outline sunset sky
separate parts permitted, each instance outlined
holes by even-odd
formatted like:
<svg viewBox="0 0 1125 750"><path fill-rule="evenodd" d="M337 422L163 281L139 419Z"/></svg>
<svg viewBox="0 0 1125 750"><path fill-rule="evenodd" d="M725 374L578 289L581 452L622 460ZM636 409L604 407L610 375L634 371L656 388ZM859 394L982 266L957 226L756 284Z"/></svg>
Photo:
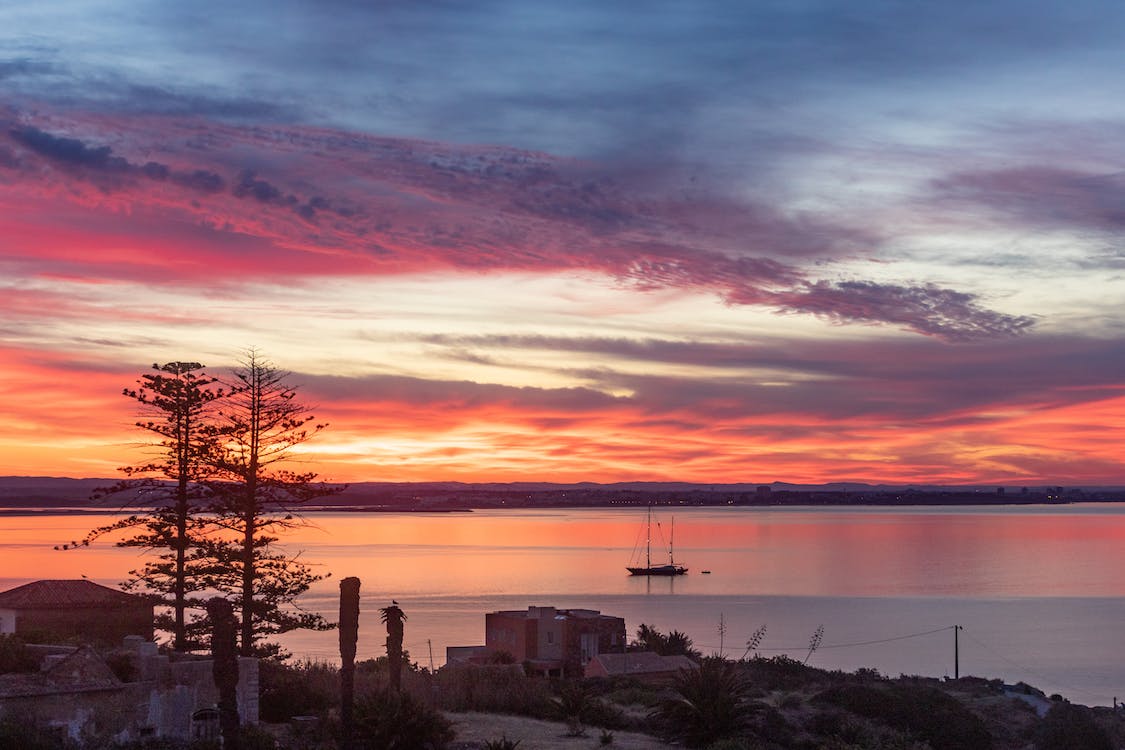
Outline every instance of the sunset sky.
<svg viewBox="0 0 1125 750"><path fill-rule="evenodd" d="M961 3L696 0L689 2L294 0L183 3L56 0L0 6L0 474L110 477L137 457L134 404L120 394L155 362L198 360L220 375L252 346L287 371L328 428L300 456L330 480L818 482L1125 485L1125 4L1074 1Z"/></svg>

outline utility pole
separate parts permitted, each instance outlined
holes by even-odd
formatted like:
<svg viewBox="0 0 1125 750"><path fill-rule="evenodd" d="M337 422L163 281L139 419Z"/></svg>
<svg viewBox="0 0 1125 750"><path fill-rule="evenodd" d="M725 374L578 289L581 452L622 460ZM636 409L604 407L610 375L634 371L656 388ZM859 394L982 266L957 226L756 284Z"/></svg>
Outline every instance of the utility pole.
<svg viewBox="0 0 1125 750"><path fill-rule="evenodd" d="M722 657L724 652L724 645L725 633L727 629L725 622L724 614L720 612L720 617L718 629L718 633L720 637L720 643L719 656Z"/></svg>
<svg viewBox="0 0 1125 750"><path fill-rule="evenodd" d="M958 639L959 631L964 628L959 625L953 625L954 633L954 678L959 680L959 637Z"/></svg>

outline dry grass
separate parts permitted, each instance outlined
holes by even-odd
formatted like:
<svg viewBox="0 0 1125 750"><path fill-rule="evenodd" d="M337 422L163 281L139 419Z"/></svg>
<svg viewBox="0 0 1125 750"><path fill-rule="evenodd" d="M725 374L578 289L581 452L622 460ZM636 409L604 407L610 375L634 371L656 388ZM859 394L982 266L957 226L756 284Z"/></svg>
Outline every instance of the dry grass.
<svg viewBox="0 0 1125 750"><path fill-rule="evenodd" d="M648 735L633 732L613 731L613 743L603 747L600 742L602 730L595 727L587 727L583 737L567 736L569 729L568 724L510 715L465 712L445 714L453 722L457 743L482 743L487 740L495 740L505 736L511 740L520 740L519 750L591 750L604 747L613 750L664 750L670 746Z"/></svg>

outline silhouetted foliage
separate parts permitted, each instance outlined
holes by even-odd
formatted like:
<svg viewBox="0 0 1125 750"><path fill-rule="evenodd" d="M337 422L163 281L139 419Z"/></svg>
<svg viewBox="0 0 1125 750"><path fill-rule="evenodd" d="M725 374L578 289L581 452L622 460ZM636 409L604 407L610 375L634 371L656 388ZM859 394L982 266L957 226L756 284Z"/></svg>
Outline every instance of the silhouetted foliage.
<svg viewBox="0 0 1125 750"><path fill-rule="evenodd" d="M399 690L401 686L401 680L403 661L403 653L404 621L408 618L397 604L393 604L380 610L381 620L385 623L387 631L386 646L389 671L389 683L392 690Z"/></svg>
<svg viewBox="0 0 1125 750"><path fill-rule="evenodd" d="M556 718L586 725L614 728L620 728L625 724L624 717L620 710L610 705L595 695L589 683L584 680L563 680L555 684L556 694L554 701Z"/></svg>
<svg viewBox="0 0 1125 750"><path fill-rule="evenodd" d="M759 707L748 700L747 685L737 665L718 658L703 658L699 669L681 671L672 686L675 695L662 701L650 714L665 738L692 747L703 747L720 739L737 736L749 730Z"/></svg>
<svg viewBox="0 0 1125 750"><path fill-rule="evenodd" d="M156 559L145 563L144 567L132 571L123 588L150 596L154 603L170 608L171 613L158 612L156 627L172 633L174 649L185 650L198 646L198 639L191 638L192 623L188 622L187 609L203 605L189 596L203 588L194 571L205 563L200 545L205 526L197 516L208 495L203 483L210 471L206 458L211 454L211 431L207 420L215 401L224 396L215 379L203 373L201 363L180 361L151 366L155 372L142 375L137 388L124 388L123 394L139 403L142 419L136 426L156 436L156 456L150 461L120 469L130 478L95 493L96 498L128 496L130 504L142 509L116 522L92 530L80 544L84 546L104 535L119 532L133 533L115 542L117 547L135 547L156 551ZM196 618L194 630L202 629L201 618Z"/></svg>
<svg viewBox="0 0 1125 750"><path fill-rule="evenodd" d="M354 746L360 750L443 750L455 737L450 722L438 711L412 697L410 693L391 689L382 689L358 698L355 708L355 725Z"/></svg>
<svg viewBox="0 0 1125 750"><path fill-rule="evenodd" d="M21 750L77 750L77 746L61 737L58 732L52 731L36 722L28 721L26 717L15 718L3 717L0 721L0 748L9 748Z"/></svg>
<svg viewBox="0 0 1125 750"><path fill-rule="evenodd" d="M203 584L228 595L242 618L239 645L241 655L279 656L279 646L261 639L300 628L325 629L331 627L320 615L296 609L295 599L323 576L314 573L298 557L277 552L271 545L278 540L277 532L303 523L294 510L311 499L336 493L341 489L315 481L317 474L291 472L282 467L294 448L318 434L326 425L315 424L307 406L295 401L296 389L286 383L288 375L251 349L237 370L213 422L216 439L209 460L213 478L208 484L212 492L212 523L222 531L207 542L207 554L216 562L203 577Z"/></svg>
<svg viewBox="0 0 1125 750"><path fill-rule="evenodd" d="M264 660L259 662L259 714L263 721L276 723L287 722L294 716L312 715L323 716L334 706L338 704L340 675L336 668L326 663L305 661L292 664L276 660Z"/></svg>
<svg viewBox="0 0 1125 750"><path fill-rule="evenodd" d="M26 646L25 642L19 637L15 635L0 635L0 674L11 673L29 673L39 671L39 661L35 656Z"/></svg>
<svg viewBox="0 0 1125 750"><path fill-rule="evenodd" d="M909 732L939 750L989 750L993 745L993 740L983 721L953 697L936 688L918 685L879 686L850 684L834 686L815 696L814 702L830 704L897 729Z"/></svg>
<svg viewBox="0 0 1125 750"><path fill-rule="evenodd" d="M495 740L488 740L484 741L483 746L484 750L515 750L521 745L521 740L514 740L508 739L505 735L500 738Z"/></svg>
<svg viewBox="0 0 1125 750"><path fill-rule="evenodd" d="M698 662L702 657L701 653L695 649L692 639L682 632L677 630L672 630L666 635L650 625L642 623L638 628L636 638L631 645L635 648L642 650L651 651L664 656L684 655Z"/></svg>
<svg viewBox="0 0 1125 750"><path fill-rule="evenodd" d="M543 679L526 676L518 666L498 665L479 666L468 664L448 664L436 672L436 679L440 704L443 709L454 711L474 711L506 713L545 718L554 716L553 701L548 682Z"/></svg>
<svg viewBox="0 0 1125 750"><path fill-rule="evenodd" d="M1036 750L1111 750L1114 746L1104 729L1097 724L1092 710L1084 706L1079 706L1064 702L1057 702L1046 714L1036 732Z"/></svg>

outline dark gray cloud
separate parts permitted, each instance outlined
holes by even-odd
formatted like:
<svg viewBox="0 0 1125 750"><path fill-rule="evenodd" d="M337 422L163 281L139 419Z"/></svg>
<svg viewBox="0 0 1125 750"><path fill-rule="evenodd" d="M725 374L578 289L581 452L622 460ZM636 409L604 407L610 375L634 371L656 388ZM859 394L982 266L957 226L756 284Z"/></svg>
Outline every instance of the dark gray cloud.
<svg viewBox="0 0 1125 750"><path fill-rule="evenodd" d="M907 329L952 340L987 339L1021 334L1035 325L1035 319L1029 316L1005 314L983 307L976 295L928 284L912 286L886 284L868 281L817 281L792 290L772 295L774 303L792 311L810 313L840 322L876 322L897 324Z"/></svg>
<svg viewBox="0 0 1125 750"><path fill-rule="evenodd" d="M132 167L126 159L114 155L111 148L107 146L90 146L78 139L56 136L33 127L11 129L10 134L13 139L39 154L59 163L77 167L87 167L104 172L127 173Z"/></svg>
<svg viewBox="0 0 1125 750"><path fill-rule="evenodd" d="M1019 227L1063 228L1115 233L1125 229L1125 171L1092 173L1050 166L1028 166L1014 169L958 173L935 180L932 186L937 199L947 203L974 210L983 208Z"/></svg>
<svg viewBox="0 0 1125 750"><path fill-rule="evenodd" d="M825 420L865 417L950 426L990 421L986 413L1018 408L1041 409L1118 397L1125 377L1125 342L1119 338L1029 336L985 343L949 343L927 338L857 341L816 340L800 345L785 339L701 342L657 339L646 340L499 335L479 336L425 335L420 339L434 347L433 354L471 362L483 361L510 367L528 367L528 349L594 355L602 366L563 372L584 379L597 389L631 392L630 404L654 414L677 414L679 409L698 416L801 414ZM675 377L655 374L670 366L706 368L711 374L702 378L698 372ZM622 368L621 361L650 363L651 368ZM574 360L589 361L589 355Z"/></svg>
<svg viewBox="0 0 1125 750"><path fill-rule="evenodd" d="M177 172L171 174L171 181L193 190L206 193L214 193L223 190L225 186L225 181L219 174L206 170L193 170L189 172Z"/></svg>

